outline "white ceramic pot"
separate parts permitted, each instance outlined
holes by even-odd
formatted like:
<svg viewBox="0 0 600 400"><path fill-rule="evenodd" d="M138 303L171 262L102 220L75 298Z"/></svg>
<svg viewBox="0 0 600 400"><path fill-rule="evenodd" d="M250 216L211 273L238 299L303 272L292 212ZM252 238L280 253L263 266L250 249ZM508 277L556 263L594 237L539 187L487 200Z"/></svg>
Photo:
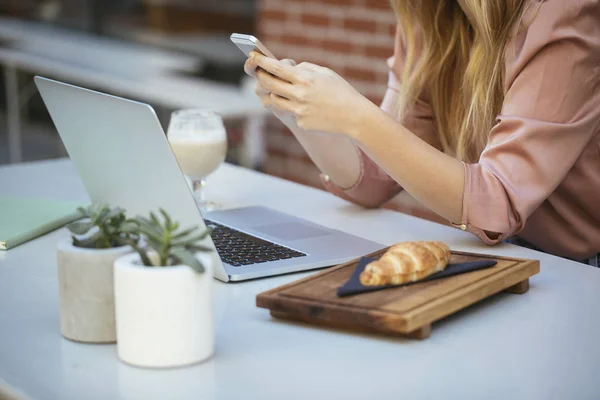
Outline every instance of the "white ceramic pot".
<svg viewBox="0 0 600 400"><path fill-rule="evenodd" d="M60 323L62 335L68 339L81 342L96 343L112 343L116 341L114 299L113 266L115 259L133 250L128 246L106 249L88 249L76 247L72 245L71 239L59 243L57 255L60 308Z"/></svg>
<svg viewBox="0 0 600 400"><path fill-rule="evenodd" d="M205 273L199 274L186 265L163 267L147 267L142 265L137 254L126 255L116 260L114 266L118 356L124 362L135 366L144 367L164 368L183 366L200 362L210 358L214 351L214 339L212 297L212 256L200 253L198 257L206 268Z"/></svg>

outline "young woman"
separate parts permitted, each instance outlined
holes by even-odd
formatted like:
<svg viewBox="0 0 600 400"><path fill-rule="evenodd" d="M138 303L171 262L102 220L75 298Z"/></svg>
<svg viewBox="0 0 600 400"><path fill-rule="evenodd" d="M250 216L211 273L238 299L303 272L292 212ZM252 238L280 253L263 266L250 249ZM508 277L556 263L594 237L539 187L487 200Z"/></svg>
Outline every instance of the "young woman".
<svg viewBox="0 0 600 400"><path fill-rule="evenodd" d="M389 88L379 109L333 71L313 64L277 61L253 52L246 64L246 72L257 77L257 92L266 107L272 110L294 133L323 174L325 186L333 193L366 207L377 207L404 189L436 213L491 245L517 235L535 248L576 260L586 260L600 251L600 0L393 0L393 6L399 22L394 55L388 62L390 70Z"/></svg>

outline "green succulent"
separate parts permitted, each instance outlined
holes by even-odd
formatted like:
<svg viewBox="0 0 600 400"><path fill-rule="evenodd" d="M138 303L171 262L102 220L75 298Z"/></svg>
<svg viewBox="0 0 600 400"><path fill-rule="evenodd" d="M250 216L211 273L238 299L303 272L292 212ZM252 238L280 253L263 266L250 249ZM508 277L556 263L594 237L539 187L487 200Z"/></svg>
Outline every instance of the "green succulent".
<svg viewBox="0 0 600 400"><path fill-rule="evenodd" d="M137 243L138 237L135 233L137 226L135 222L127 219L125 215L125 211L121 208L111 208L105 204L92 204L86 208L80 207L77 210L81 219L66 226L72 234L72 242L74 246L82 248L101 249L112 248Z"/></svg>
<svg viewBox="0 0 600 400"><path fill-rule="evenodd" d="M135 245L133 247L140 257L145 266L154 267L163 267L181 264L187 265L193 269L198 273L203 273L205 269L201 262L196 258L195 253L200 252L209 252L213 250L199 243L211 233L209 229L200 232L197 227L181 230L179 222L174 222L165 210L161 209L160 210L163 221L162 223L154 213L150 213L150 218L140 217L135 218L138 228L136 232L143 237L146 243L146 247ZM157 263L152 262L151 252L156 257Z"/></svg>

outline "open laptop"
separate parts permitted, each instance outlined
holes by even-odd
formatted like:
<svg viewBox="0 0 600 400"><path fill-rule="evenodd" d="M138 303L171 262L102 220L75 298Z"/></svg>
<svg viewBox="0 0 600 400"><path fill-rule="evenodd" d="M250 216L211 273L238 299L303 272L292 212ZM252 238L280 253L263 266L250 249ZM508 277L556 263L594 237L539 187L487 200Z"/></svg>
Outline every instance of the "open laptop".
<svg viewBox="0 0 600 400"><path fill-rule="evenodd" d="M261 206L254 206L206 213L202 216L155 113L151 106L40 77L35 77L35 82L55 125L92 201L125 208L130 215L145 215L162 207L184 226L213 227L212 238L207 238L207 245L214 246L215 278L224 281L237 281L312 269L338 264L381 249L382 245Z"/></svg>

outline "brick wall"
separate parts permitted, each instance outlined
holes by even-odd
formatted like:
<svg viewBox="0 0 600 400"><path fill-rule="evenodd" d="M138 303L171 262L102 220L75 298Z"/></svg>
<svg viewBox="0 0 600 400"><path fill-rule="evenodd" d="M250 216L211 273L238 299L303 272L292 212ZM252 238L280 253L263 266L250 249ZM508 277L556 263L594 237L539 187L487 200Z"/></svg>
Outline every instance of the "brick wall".
<svg viewBox="0 0 600 400"><path fill-rule="evenodd" d="M259 0L257 27L259 37L278 58L292 58L299 62L308 61L331 68L345 78L358 90L372 101L379 104L385 92L387 79L386 59L392 55L395 29L395 18L388 0ZM265 172L302 183L320 187L318 172L302 148L288 130L277 119L273 118L266 123L267 157L263 168Z"/></svg>
<svg viewBox="0 0 600 400"><path fill-rule="evenodd" d="M142 0L145 5L147 21L150 27L154 29L169 32L254 32L255 26L255 20L254 16L257 0Z"/></svg>

